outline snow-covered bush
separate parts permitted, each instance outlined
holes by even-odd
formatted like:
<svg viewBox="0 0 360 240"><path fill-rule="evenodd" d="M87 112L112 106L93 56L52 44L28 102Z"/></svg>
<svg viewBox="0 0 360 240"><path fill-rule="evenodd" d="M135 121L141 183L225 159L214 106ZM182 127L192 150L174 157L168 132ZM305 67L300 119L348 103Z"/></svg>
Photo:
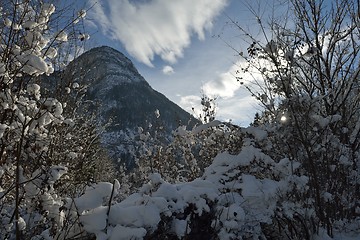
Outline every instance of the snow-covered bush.
<svg viewBox="0 0 360 240"><path fill-rule="evenodd" d="M299 219L303 216L313 217L315 212L312 203L305 204L297 198L307 194L309 177L300 174L300 163L286 159L273 159L262 151L262 144L266 144L267 132L258 128L250 127L241 130L244 137L240 146L241 150L236 155L225 152L218 154L213 161L204 171L202 176L190 181L170 183L162 179L159 173L150 174L146 183L137 191L125 198L115 201L119 197L114 193L120 193L123 186L115 184L114 191L111 195L111 187L102 187L105 183L101 185L95 185L82 196L74 200L82 223L87 231L94 234L100 239L180 239L184 237L195 239L248 239L273 236L279 238L286 238L288 233L301 238L301 231L308 233L308 228ZM298 221L297 226L278 228L274 228L277 222L284 219L291 221ZM106 198L101 194L106 189Z"/></svg>

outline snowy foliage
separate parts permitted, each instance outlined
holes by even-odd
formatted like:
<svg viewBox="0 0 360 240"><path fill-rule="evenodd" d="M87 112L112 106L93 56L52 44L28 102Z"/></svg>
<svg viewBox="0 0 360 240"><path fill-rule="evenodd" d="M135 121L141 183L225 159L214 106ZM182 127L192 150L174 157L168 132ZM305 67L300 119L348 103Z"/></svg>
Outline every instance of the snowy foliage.
<svg viewBox="0 0 360 240"><path fill-rule="evenodd" d="M208 123L199 125L189 131L186 126L179 126L173 133L172 141L168 144L164 144L156 138L160 136L157 132L153 135L148 132L144 133L142 128L143 144L143 155L139 157L138 165L140 166L129 175L133 174L136 179L146 179L147 175L156 172L161 174L164 179L169 182L180 182L189 181L202 176L204 168L210 165L216 155L220 152L227 151L234 154L240 150L240 145L243 135L239 130L238 132L239 127L228 123L223 123L216 120Z"/></svg>
<svg viewBox="0 0 360 240"><path fill-rule="evenodd" d="M73 110L77 106L72 102L59 101L60 97L54 90L56 83L46 84L43 75L51 75L54 71L54 66L60 63L56 59L60 47L66 39L64 34L56 33L52 27L58 18L54 17L56 7L52 4L35 1L5 1L0 10L0 37L0 144L0 205L1 211L0 234L2 239L39 239L35 236L42 233L47 239L56 237L63 238L74 233L83 232L72 229L77 226L77 217L70 219L65 209L64 196L71 197L82 192L81 188L96 179L95 167L96 163L97 138L93 123L89 119L81 126L77 124L85 120L79 115L70 114L69 108ZM65 27L60 31L64 33L69 30Z"/></svg>
<svg viewBox="0 0 360 240"><path fill-rule="evenodd" d="M161 124L153 127L153 132L140 128L135 138L143 144L137 150L138 168L131 172L121 171L116 181L111 172L113 167L99 144L99 132L94 115L90 115L82 97L88 86L78 83L76 77L59 72L53 73L60 52L58 47L70 40L84 41L65 29L51 29L52 14L56 14L54 5L45 3L31 5L29 1L14 3L10 2L1 9L0 88L0 236L7 239L121 239L330 239L340 232L345 238L346 230L358 234L360 230L359 162L360 132L359 110L358 19L342 9L354 10L350 1L336 2L330 16L323 16L321 2L294 0L293 5L298 26L297 33L274 22L272 38L264 43L255 40L248 49L248 56L242 55L250 66L258 69L262 76L260 88L248 88L265 107L263 114L257 116L252 126L244 128L213 120L214 106L204 110L209 112L205 123L188 130L183 126L174 131L174 138L168 145L164 144ZM86 11L80 11L71 23L75 24L86 16ZM161 119L162 113L156 109L154 119ZM301 24L321 24L322 28L305 26ZM58 84L50 84L55 78ZM307 13L315 14L312 19ZM345 51L351 46L353 51Z"/></svg>
<svg viewBox="0 0 360 240"><path fill-rule="evenodd" d="M303 203L311 203L314 208L314 217L309 217L304 214L299 214L304 222L311 223L313 229L325 227L328 235L333 236L333 230L348 221L358 223L359 217L357 210L359 203L359 147L359 111L360 107L359 94L359 18L355 17L358 7L358 3L350 1L334 2L326 7L323 1L292 1L294 28L289 27L287 23L274 18L269 27L258 17L258 23L264 34L263 41L259 41L246 32L241 26L237 25L252 42L247 50L248 54L242 56L247 65L241 71L254 74L254 83L245 85L265 108L264 112L257 116L253 125L267 131L269 144L263 151L273 158L281 156L288 161L295 161L301 164L300 170L309 177L307 193ZM271 33L266 31L270 27Z"/></svg>

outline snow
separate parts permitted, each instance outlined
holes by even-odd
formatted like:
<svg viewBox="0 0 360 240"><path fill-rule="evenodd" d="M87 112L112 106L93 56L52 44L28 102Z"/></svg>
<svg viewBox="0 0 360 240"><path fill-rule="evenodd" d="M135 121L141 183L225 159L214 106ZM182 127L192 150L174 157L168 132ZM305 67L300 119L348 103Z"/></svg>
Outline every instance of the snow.
<svg viewBox="0 0 360 240"><path fill-rule="evenodd" d="M39 100L41 96L40 91L40 86L37 84L28 84L27 87L27 91L29 94L34 96L36 100Z"/></svg>
<svg viewBox="0 0 360 240"><path fill-rule="evenodd" d="M57 50L55 48L51 47L50 47L45 51L46 57L47 57L51 59L55 58L57 55Z"/></svg>
<svg viewBox="0 0 360 240"><path fill-rule="evenodd" d="M286 176L292 175L296 169L300 167L300 163L293 161L292 161L288 158L282 158L276 165L274 171L281 173Z"/></svg>
<svg viewBox="0 0 360 240"><path fill-rule="evenodd" d="M85 230L90 233L96 233L101 231L105 229L107 225L107 215L108 207L102 206L89 210L80 216L80 220L83 225Z"/></svg>
<svg viewBox="0 0 360 240"><path fill-rule="evenodd" d="M162 214L172 216L171 212L183 212L186 207L193 203L196 208L196 212L200 215L205 211L209 213L210 209L205 199L215 200L219 193L217 191L214 184L206 180L202 180L198 179L190 183L173 185L165 182L161 179L159 174L153 174L149 177L151 181L142 188L142 193L136 193L131 195L124 200L114 204L109 207L105 205L110 193L112 187L107 183L97 184L86 190L84 195L74 200L77 208L81 215L80 220L88 232L98 234L106 228L106 218L108 223L115 227L111 232L109 239L128 239L131 237L142 239L149 230L151 232L157 229ZM172 227L174 232L179 236L184 236L186 229L190 232L190 228L186 228L187 224L187 220L175 219Z"/></svg>
<svg viewBox="0 0 360 240"><path fill-rule="evenodd" d="M26 228L26 224L25 220L21 217L20 216L18 220L17 220L19 228L20 231L24 230Z"/></svg>
<svg viewBox="0 0 360 240"><path fill-rule="evenodd" d="M82 9L82 11L81 9L78 13L78 17L81 18L85 18L86 14L86 11Z"/></svg>
<svg viewBox="0 0 360 240"><path fill-rule="evenodd" d="M130 240L128 239L138 240L143 239L147 232L146 229L142 228L138 228L126 227L119 225L117 225L112 231L111 238L110 236L109 240Z"/></svg>
<svg viewBox="0 0 360 240"><path fill-rule="evenodd" d="M76 89L80 87L79 83L75 82L72 84L72 88Z"/></svg>
<svg viewBox="0 0 360 240"><path fill-rule="evenodd" d="M75 152L72 151L68 153L68 157L72 159L74 159L78 157L78 154Z"/></svg>
<svg viewBox="0 0 360 240"><path fill-rule="evenodd" d="M55 6L53 4L49 3L44 3L42 4L41 13L42 15L47 16L53 14L55 11Z"/></svg>
<svg viewBox="0 0 360 240"><path fill-rule="evenodd" d="M280 190L281 184L281 183L268 179L258 179L254 176L250 175L242 174L241 179L242 179L242 183L240 185L241 191L243 198L254 203L255 201L268 202L272 199L275 199L275 197Z"/></svg>
<svg viewBox="0 0 360 240"><path fill-rule="evenodd" d="M157 108L154 113L157 119L158 118L160 117L160 112Z"/></svg>
<svg viewBox="0 0 360 240"><path fill-rule="evenodd" d="M27 30L31 30L36 27L37 27L38 24L36 22L29 20L22 24L22 27Z"/></svg>
<svg viewBox="0 0 360 240"><path fill-rule="evenodd" d="M2 124L1 122L0 127L0 138L2 138L7 128L8 130L9 126L5 124Z"/></svg>
<svg viewBox="0 0 360 240"><path fill-rule="evenodd" d="M25 72L30 75L37 75L45 73L51 73L51 70L48 65L44 60L44 59L40 57L35 54L28 51L26 51L19 56L18 55L18 60L24 65L23 70ZM32 42L32 39L28 41Z"/></svg>
<svg viewBox="0 0 360 240"><path fill-rule="evenodd" d="M66 119L62 122L65 124L69 125L70 127L74 127L75 125L75 123L73 119Z"/></svg>
<svg viewBox="0 0 360 240"><path fill-rule="evenodd" d="M68 37L67 33L66 33L63 31L62 31L58 33L56 37L56 40L63 42L67 42L68 41Z"/></svg>
<svg viewBox="0 0 360 240"><path fill-rule="evenodd" d="M178 237L180 239L186 235L188 233L190 233L191 229L189 226L188 219L187 220L183 220L175 219L172 224L172 229L174 232Z"/></svg>
<svg viewBox="0 0 360 240"><path fill-rule="evenodd" d="M51 113L47 112L43 114L37 121L40 127L43 127L48 125L54 120L54 116Z"/></svg>
<svg viewBox="0 0 360 240"><path fill-rule="evenodd" d="M80 41L85 41L90 39L90 35L88 34L80 34L78 37Z"/></svg>
<svg viewBox="0 0 360 240"><path fill-rule="evenodd" d="M61 165L57 166L52 166L50 169L50 176L49 181L54 182L58 180L62 177L62 175L66 174L68 172L68 168L64 166L60 166Z"/></svg>
<svg viewBox="0 0 360 240"><path fill-rule="evenodd" d="M194 128L192 131L193 134L197 134L201 132L202 131L203 131L212 127L218 126L223 123L219 122L221 121L215 120L213 121L212 121L208 123L200 125Z"/></svg>
<svg viewBox="0 0 360 240"><path fill-rule="evenodd" d="M154 184L159 184L164 182L162 179L160 174L158 173L153 173L155 174L151 174L149 177L149 178L153 185Z"/></svg>
<svg viewBox="0 0 360 240"><path fill-rule="evenodd" d="M321 128L325 128L327 126L331 123L337 122L341 120L342 119L341 115L332 115L325 117L322 116L317 114L313 114L311 117L313 121L317 122L317 123Z"/></svg>
<svg viewBox="0 0 360 240"><path fill-rule="evenodd" d="M188 133L186 129L186 126L180 126L175 130L173 132L174 136L178 136L182 137L187 135Z"/></svg>
<svg viewBox="0 0 360 240"><path fill-rule="evenodd" d="M121 224L119 225L134 227L140 227L144 226L149 228L155 230L157 226L160 221L160 212L156 205L149 201L146 205L140 205L123 207L120 203L112 206L110 211L109 220L112 223Z"/></svg>
<svg viewBox="0 0 360 240"><path fill-rule="evenodd" d="M105 182L101 182L89 187L86 189L84 194L80 197L75 199L74 201L79 212L81 213L86 210L90 210L99 207L103 206L103 204L106 204L114 187L114 194L117 194L118 190L120 186L119 182L116 180L114 185L110 183Z"/></svg>
<svg viewBox="0 0 360 240"><path fill-rule="evenodd" d="M44 98L43 104L47 109L49 112L47 113L51 113L50 112L56 117L61 117L62 112L63 114L63 109L62 105L57 99L53 98L46 98L45 100Z"/></svg>
<svg viewBox="0 0 360 240"><path fill-rule="evenodd" d="M40 200L41 198L41 203L43 207L43 210L46 211L49 217L55 220L59 227L62 227L65 217L63 212L61 211L59 212L60 207L64 204L63 203L60 198L58 199L50 193L52 192L47 192L43 194L42 194Z"/></svg>
<svg viewBox="0 0 360 240"><path fill-rule="evenodd" d="M4 63L0 62L0 76L3 76L6 72L6 67Z"/></svg>
<svg viewBox="0 0 360 240"><path fill-rule="evenodd" d="M248 166L254 161L258 160L263 161L266 163L274 163L274 161L268 156L263 153L258 149L251 145L243 147L241 152L237 155L233 155L226 152L221 153L216 156L213 161L211 165L205 169L205 174L207 178L213 181L218 178L225 179L228 177L222 173L228 172L232 169L236 168L238 166Z"/></svg>
<svg viewBox="0 0 360 240"><path fill-rule="evenodd" d="M7 27L11 27L12 23L12 21L10 19L6 18L5 17L4 22L5 26Z"/></svg>
<svg viewBox="0 0 360 240"><path fill-rule="evenodd" d="M257 127L248 127L244 129L244 133L245 132L254 136L256 140L261 141L265 139L268 135L266 131L261 129Z"/></svg>

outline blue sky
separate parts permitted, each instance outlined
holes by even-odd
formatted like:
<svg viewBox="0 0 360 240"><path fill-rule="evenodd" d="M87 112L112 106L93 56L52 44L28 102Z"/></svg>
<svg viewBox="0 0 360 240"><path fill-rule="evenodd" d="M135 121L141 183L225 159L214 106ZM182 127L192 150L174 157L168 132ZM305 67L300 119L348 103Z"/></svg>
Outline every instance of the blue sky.
<svg viewBox="0 0 360 240"><path fill-rule="evenodd" d="M231 0L112 0L90 0L88 4L95 4L88 13L87 27L92 35L92 46L108 45L122 52L128 56L151 86L191 113L192 106L200 110L200 97L202 92L214 96L218 96L217 106L218 104L217 118L223 120L231 120L235 123L244 126L250 123L256 111L261 109L256 102L236 81L234 76L239 64L236 54L224 41L239 50L246 50L247 45L243 43L239 33L229 22L229 17L252 30L257 21L249 9L249 1ZM272 9L261 0L260 9L256 3L256 10L262 14Z"/></svg>

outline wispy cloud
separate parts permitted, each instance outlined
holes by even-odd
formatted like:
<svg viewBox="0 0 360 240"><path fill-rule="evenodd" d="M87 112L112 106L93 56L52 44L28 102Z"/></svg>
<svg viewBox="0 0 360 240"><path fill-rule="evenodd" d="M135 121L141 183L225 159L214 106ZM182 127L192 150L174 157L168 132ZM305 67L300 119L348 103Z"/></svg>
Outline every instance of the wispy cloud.
<svg viewBox="0 0 360 240"><path fill-rule="evenodd" d="M202 113L201 98L200 96L192 95L189 95L185 96L180 96L180 100L179 105L184 109L191 114L196 118L199 118Z"/></svg>
<svg viewBox="0 0 360 240"><path fill-rule="evenodd" d="M195 33L199 39L205 39L205 32L211 29L213 20L227 4L228 0L184 0L178 1L160 0L140 1L138 2L126 0L103 0L96 3L89 14L90 16L102 31L113 39L121 42L129 53L139 61L151 66L153 60L156 55L160 56L164 60L170 63L175 63L177 59L183 56L183 50L191 44L191 38Z"/></svg>
<svg viewBox="0 0 360 240"><path fill-rule="evenodd" d="M166 65L168 66L164 66L162 70L162 72L166 75L170 75L174 73L174 71L173 67Z"/></svg>
<svg viewBox="0 0 360 240"><path fill-rule="evenodd" d="M222 98L229 98L233 97L238 91L241 87L241 83L248 86L252 85L252 89L256 84L261 84L263 78L261 73L259 71L261 65L265 67L270 65L265 61L260 61L252 66L245 62L241 60L239 60L230 67L229 70L217 75L213 80L206 82L202 88L205 94L211 96L218 96ZM242 68L246 68L248 70L245 72L241 71ZM239 78L239 81L236 79Z"/></svg>
<svg viewBox="0 0 360 240"><path fill-rule="evenodd" d="M240 87L239 81L238 83L236 79L236 78L238 74L237 73L243 63L240 61L231 66L227 71L217 75L214 79L209 81L204 84L203 89L203 90L206 95L213 96L218 96L222 98L228 98L233 97L235 93Z"/></svg>
<svg viewBox="0 0 360 240"><path fill-rule="evenodd" d="M239 68L235 66L237 65L233 65L229 70L228 72L223 73L219 75L214 79L210 81L205 83L203 87L203 90L206 95L215 96L213 95L225 98L233 97L235 92L239 89L240 85L236 82L235 71Z"/></svg>
<svg viewBox="0 0 360 240"><path fill-rule="evenodd" d="M180 100L180 104L183 108L189 112L195 113L194 112L195 110L196 114L196 115L199 115L196 113L200 113L201 112L200 110L201 106L200 101L201 103L201 97L199 96L193 95L190 95L186 96L181 96Z"/></svg>
<svg viewBox="0 0 360 240"><path fill-rule="evenodd" d="M244 90L241 94L237 93L238 96L232 98L224 99L219 99L218 104L218 110L216 116L219 119L225 121L231 121L241 126L246 126L253 121L256 112L261 112L261 108L258 103L253 96L249 93Z"/></svg>

